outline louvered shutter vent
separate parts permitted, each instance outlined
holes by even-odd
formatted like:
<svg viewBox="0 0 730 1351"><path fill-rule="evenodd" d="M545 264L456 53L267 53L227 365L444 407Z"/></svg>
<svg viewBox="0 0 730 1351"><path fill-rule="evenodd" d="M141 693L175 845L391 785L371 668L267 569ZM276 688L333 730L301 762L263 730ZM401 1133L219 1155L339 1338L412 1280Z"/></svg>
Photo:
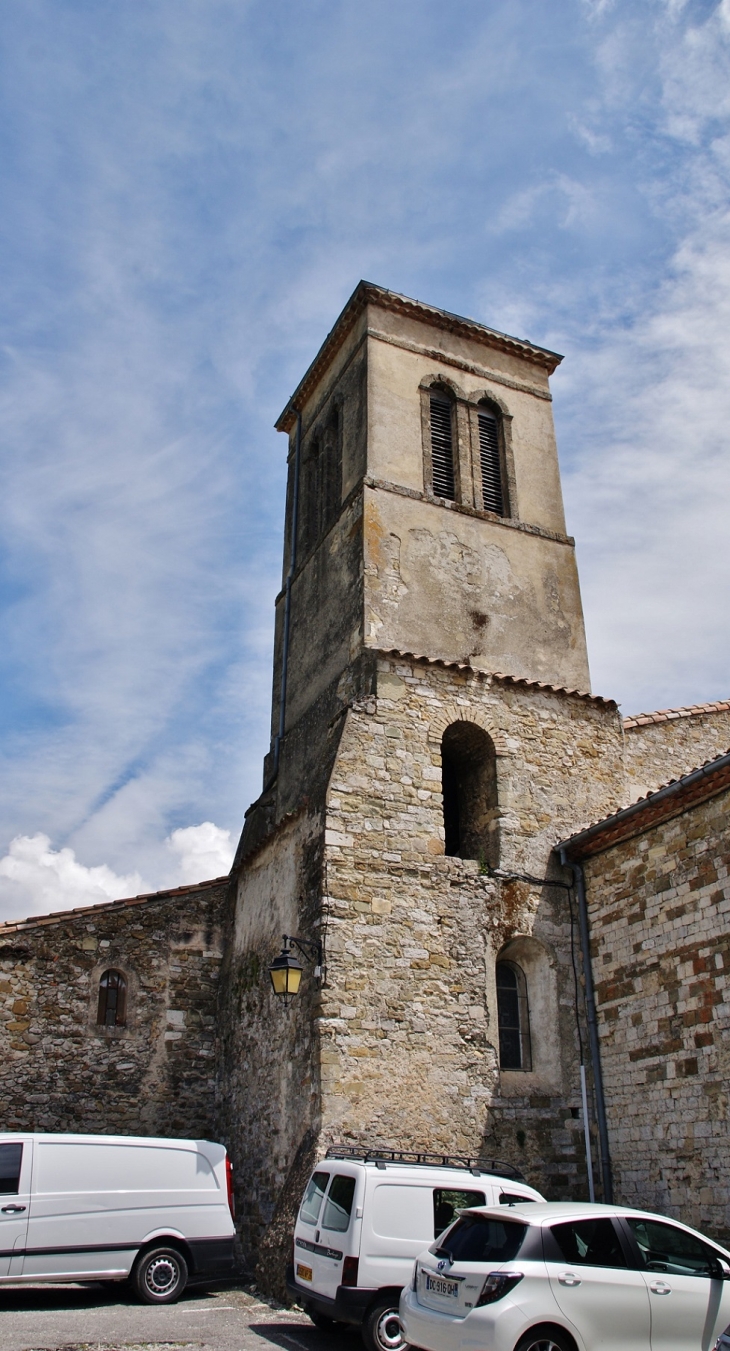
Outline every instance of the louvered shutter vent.
<svg viewBox="0 0 730 1351"><path fill-rule="evenodd" d="M480 412L478 416L483 503L484 509L504 516L504 505L500 459L498 428L496 419L491 414Z"/></svg>
<svg viewBox="0 0 730 1351"><path fill-rule="evenodd" d="M434 494L439 497L455 500L455 488L452 435L452 404L447 398L433 394L430 399L432 470L432 481Z"/></svg>

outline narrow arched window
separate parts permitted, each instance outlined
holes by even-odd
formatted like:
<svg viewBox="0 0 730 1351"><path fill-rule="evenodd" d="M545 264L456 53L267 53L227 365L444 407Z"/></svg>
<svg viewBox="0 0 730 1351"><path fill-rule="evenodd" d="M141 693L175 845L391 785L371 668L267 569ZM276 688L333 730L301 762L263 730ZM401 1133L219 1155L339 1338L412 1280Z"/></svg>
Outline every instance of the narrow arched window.
<svg viewBox="0 0 730 1351"><path fill-rule="evenodd" d="M500 426L496 415L488 405L482 403L479 408L478 417L480 459L482 489L482 500L484 509L502 516L506 515L500 439Z"/></svg>
<svg viewBox="0 0 730 1351"><path fill-rule="evenodd" d="M476 860L486 867L496 867L499 861L499 818L495 751L491 739L485 731L473 723L459 721L446 728L442 738L442 781L445 851L447 855Z"/></svg>
<svg viewBox="0 0 730 1351"><path fill-rule="evenodd" d="M99 994L97 1016L97 1025L117 1027L126 1025L126 1005L127 983L123 974L119 970L109 969L102 974L99 984Z"/></svg>
<svg viewBox="0 0 730 1351"><path fill-rule="evenodd" d="M454 441L453 432L453 401L443 390L436 389L431 391L430 398L431 456L432 464L432 488L435 496L455 501Z"/></svg>
<svg viewBox="0 0 730 1351"><path fill-rule="evenodd" d="M505 1070L520 1070L527 1071L531 1069L531 1054L527 989L525 978L521 968L512 962L498 961L496 965L496 978L500 1069Z"/></svg>

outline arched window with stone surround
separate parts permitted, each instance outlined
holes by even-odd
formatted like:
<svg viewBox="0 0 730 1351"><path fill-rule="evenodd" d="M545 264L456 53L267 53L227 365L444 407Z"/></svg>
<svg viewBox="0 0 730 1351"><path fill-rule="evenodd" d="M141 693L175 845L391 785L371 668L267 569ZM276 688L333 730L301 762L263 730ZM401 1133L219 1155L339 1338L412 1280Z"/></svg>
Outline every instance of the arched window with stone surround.
<svg viewBox="0 0 730 1351"><path fill-rule="evenodd" d="M443 809L446 854L467 859L475 859L486 867L497 867L499 860L499 822L498 791L495 748L490 736L473 722L458 721L445 728L441 742Z"/></svg>
<svg viewBox="0 0 730 1351"><path fill-rule="evenodd" d="M99 990L97 1014L97 1025L112 1027L126 1026L127 982L125 977L121 971L114 969L108 969L102 975L99 982Z"/></svg>
<svg viewBox="0 0 730 1351"><path fill-rule="evenodd" d="M530 1071L532 1063L527 984L524 973L516 963L502 959L496 962L496 979L500 1070Z"/></svg>

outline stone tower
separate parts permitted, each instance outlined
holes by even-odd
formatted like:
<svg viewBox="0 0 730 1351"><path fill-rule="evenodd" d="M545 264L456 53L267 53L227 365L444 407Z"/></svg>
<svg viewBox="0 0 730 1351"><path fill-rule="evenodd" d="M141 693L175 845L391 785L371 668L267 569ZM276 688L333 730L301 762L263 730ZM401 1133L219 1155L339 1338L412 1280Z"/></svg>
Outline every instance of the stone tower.
<svg viewBox="0 0 730 1351"><path fill-rule="evenodd" d="M566 536L548 379L561 358L548 351L369 284L360 283L278 421L290 441L283 588L277 600L271 750L265 761L263 794L249 810L234 868L235 917L225 982L223 1123L244 1173L244 1243L253 1254L263 1224L272 1274L302 1174L325 1144L333 1139L513 1158L554 1195L580 1192L582 1157L571 1108L578 1102L575 1020L570 993L570 925L563 892L509 874L546 878L555 841L623 803L621 728L615 703L591 696L573 540ZM265 973L284 932L324 941L324 981L305 976L300 998L288 1014L274 1004ZM509 1051L497 1018L497 978L513 980L523 1019Z"/></svg>

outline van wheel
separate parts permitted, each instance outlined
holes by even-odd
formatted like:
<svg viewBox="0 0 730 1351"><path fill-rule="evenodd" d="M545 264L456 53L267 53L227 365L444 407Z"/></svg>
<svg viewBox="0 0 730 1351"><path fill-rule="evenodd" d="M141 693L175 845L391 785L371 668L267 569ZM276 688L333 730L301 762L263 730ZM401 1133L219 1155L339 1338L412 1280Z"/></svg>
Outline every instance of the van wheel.
<svg viewBox="0 0 730 1351"><path fill-rule="evenodd" d="M362 1340L368 1351L408 1351L398 1315L398 1296L379 1302L372 1306L365 1317L361 1329Z"/></svg>
<svg viewBox="0 0 730 1351"><path fill-rule="evenodd" d="M152 1304L173 1303L179 1298L186 1286L188 1277L187 1265L180 1252L173 1248L160 1246L149 1250L136 1262L132 1276L132 1286L138 1297L144 1302Z"/></svg>

